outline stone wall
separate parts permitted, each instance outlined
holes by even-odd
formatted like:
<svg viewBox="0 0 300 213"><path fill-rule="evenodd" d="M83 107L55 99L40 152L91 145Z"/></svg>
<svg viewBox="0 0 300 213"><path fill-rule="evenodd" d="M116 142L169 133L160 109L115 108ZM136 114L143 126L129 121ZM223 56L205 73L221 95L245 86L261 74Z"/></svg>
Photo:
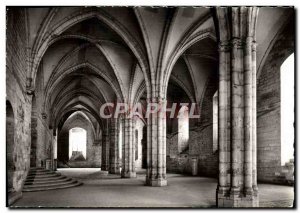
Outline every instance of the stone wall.
<svg viewBox="0 0 300 213"><path fill-rule="evenodd" d="M36 160L36 167L44 167L46 159L53 159L52 151L54 138L53 135L53 130L49 128L50 112L45 109L44 101L45 99L44 89L45 89L44 81L45 71L42 63L41 63L38 70L36 78L36 87L34 93L32 105L32 118L33 124L31 128L31 132L33 140L32 142L35 144L36 150L31 152L31 158Z"/></svg>
<svg viewBox="0 0 300 213"><path fill-rule="evenodd" d="M40 114L38 117L37 115L37 135L36 154L36 166L39 167L45 167L45 163L46 159L52 159L52 152L53 146L52 148L53 136L52 132L48 127L45 118L44 120Z"/></svg>
<svg viewBox="0 0 300 213"><path fill-rule="evenodd" d="M26 15L25 10L16 8L10 8L7 12L7 45L6 50L7 54L6 61L6 87L7 99L13 107L14 115L14 146L12 156L15 171L13 175L13 187L15 191L21 191L22 186L30 166L31 154L35 154L36 164L35 166L44 166L44 159L51 158L52 138L52 131L49 130L47 123L47 119L42 118L41 109L41 105L35 106L34 118L32 120L32 98L33 96L26 93L26 74L28 70L29 53L27 44L28 39ZM42 103L39 97L42 92L42 85L38 83L41 88L37 88L37 102ZM33 145L36 149L31 152L31 136L33 135L35 140Z"/></svg>
<svg viewBox="0 0 300 213"><path fill-rule="evenodd" d="M275 174L281 171L281 131L280 126L281 122L280 107L280 68L285 59L292 53L294 52L294 26L293 22L290 22L281 33L272 47L258 76L257 97L257 169L258 181L270 182L274 182L276 178Z"/></svg>
<svg viewBox="0 0 300 213"><path fill-rule="evenodd" d="M13 144L12 153L13 166L14 170L12 176L13 191L20 192L24 181L30 166L30 162L31 120L31 96L26 94L25 88L27 65L27 59L26 16L23 10L15 9L7 11L7 35L6 58L6 100L9 101L13 109L14 119L14 141L7 141L7 147Z"/></svg>
<svg viewBox="0 0 300 213"><path fill-rule="evenodd" d="M20 191L30 166L30 133L31 111L31 97L26 95L21 89L15 79L11 74L12 73L7 72L7 82L9 82L7 89L7 99L13 107L14 117L14 141L11 143L14 145L12 155L13 162L14 166L13 183L13 187L15 191Z"/></svg>
<svg viewBox="0 0 300 213"><path fill-rule="evenodd" d="M12 72L16 83L17 83L22 91L24 91L26 83L26 74L28 67L28 63L27 28L27 24L25 10L20 8L9 8L7 11L7 27L6 34L7 38L6 43L6 61L7 69ZM7 85L12 84L10 85L14 86L12 81L9 81Z"/></svg>

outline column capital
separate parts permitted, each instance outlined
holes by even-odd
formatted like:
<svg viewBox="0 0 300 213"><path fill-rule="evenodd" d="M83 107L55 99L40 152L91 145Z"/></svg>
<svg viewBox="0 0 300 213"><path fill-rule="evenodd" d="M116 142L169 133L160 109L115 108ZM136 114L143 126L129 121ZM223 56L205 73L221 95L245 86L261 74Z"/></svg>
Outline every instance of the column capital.
<svg viewBox="0 0 300 213"><path fill-rule="evenodd" d="M152 98L147 98L147 102L150 103L161 103L166 102L166 98L160 97L150 97Z"/></svg>
<svg viewBox="0 0 300 213"><path fill-rule="evenodd" d="M231 43L233 48L234 47L240 49L244 47L245 43L242 38L240 38L234 37L236 38L232 38Z"/></svg>
<svg viewBox="0 0 300 213"><path fill-rule="evenodd" d="M219 52L229 52L231 49L231 45L229 41L220 41L218 47Z"/></svg>

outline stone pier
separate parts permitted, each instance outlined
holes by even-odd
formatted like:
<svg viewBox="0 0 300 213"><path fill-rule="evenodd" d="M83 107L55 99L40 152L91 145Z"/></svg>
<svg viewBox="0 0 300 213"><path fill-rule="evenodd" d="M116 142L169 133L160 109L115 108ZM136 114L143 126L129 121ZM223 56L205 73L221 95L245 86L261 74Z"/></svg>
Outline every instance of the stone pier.
<svg viewBox="0 0 300 213"><path fill-rule="evenodd" d="M217 8L217 13L220 25L219 27L223 29L219 46L219 125L218 129L219 139L219 183L217 189L217 207L258 207L258 199L256 173L256 98L256 81L255 38L256 22L258 9L254 7L234 7L230 10L227 8Z"/></svg>

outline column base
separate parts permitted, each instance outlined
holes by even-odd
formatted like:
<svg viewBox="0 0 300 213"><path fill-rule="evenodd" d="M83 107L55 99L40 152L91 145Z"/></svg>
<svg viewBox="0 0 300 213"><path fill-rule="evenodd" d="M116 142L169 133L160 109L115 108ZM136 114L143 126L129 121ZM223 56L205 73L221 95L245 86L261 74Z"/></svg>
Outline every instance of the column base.
<svg viewBox="0 0 300 213"><path fill-rule="evenodd" d="M242 193L240 189L238 188L231 189L229 193L229 190L223 190L221 187L217 189L217 207L224 208L238 208L259 207L259 202L258 193L256 192L251 193L250 191L247 191L246 194Z"/></svg>
<svg viewBox="0 0 300 213"><path fill-rule="evenodd" d="M108 171L109 170L109 166L107 165L102 165L101 168L102 171Z"/></svg>
<svg viewBox="0 0 300 213"><path fill-rule="evenodd" d="M104 170L100 170L99 175L102 176L106 176L110 173L109 172Z"/></svg>
<svg viewBox="0 0 300 213"><path fill-rule="evenodd" d="M120 169L117 167L111 167L110 171L108 172L111 174L120 174Z"/></svg>
<svg viewBox="0 0 300 213"><path fill-rule="evenodd" d="M55 171L57 171L57 159L54 159L53 162L52 170Z"/></svg>
<svg viewBox="0 0 300 213"><path fill-rule="evenodd" d="M158 187L167 186L167 180L165 179L146 179L146 184L144 185L149 186Z"/></svg>
<svg viewBox="0 0 300 213"><path fill-rule="evenodd" d="M136 172L129 172L125 173L122 173L121 176L123 178L136 178Z"/></svg>

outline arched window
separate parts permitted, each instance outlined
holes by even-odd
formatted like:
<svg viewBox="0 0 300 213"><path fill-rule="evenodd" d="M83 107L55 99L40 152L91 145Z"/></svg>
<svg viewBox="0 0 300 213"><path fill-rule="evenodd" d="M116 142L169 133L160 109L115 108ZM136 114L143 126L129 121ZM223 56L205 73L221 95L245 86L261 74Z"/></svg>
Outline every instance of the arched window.
<svg viewBox="0 0 300 213"><path fill-rule="evenodd" d="M82 128L76 127L69 130L69 159L72 160L84 160L86 159L86 155L87 137L87 131Z"/></svg>
<svg viewBox="0 0 300 213"><path fill-rule="evenodd" d="M218 149L218 91L216 91L213 97L213 152L217 151Z"/></svg>
<svg viewBox="0 0 300 213"><path fill-rule="evenodd" d="M189 133L189 118L188 107L186 106L182 106L178 113L178 152L181 153L185 151L188 147Z"/></svg>
<svg viewBox="0 0 300 213"><path fill-rule="evenodd" d="M294 53L285 60L281 67L280 73L281 87L281 165L283 165L290 160L294 158Z"/></svg>
<svg viewBox="0 0 300 213"><path fill-rule="evenodd" d="M13 190L13 175L15 170L15 166L13 158L14 158L13 151L14 153L14 116L13 109L11 105L7 100L6 102L6 139L7 165L7 188L8 192L14 191Z"/></svg>

